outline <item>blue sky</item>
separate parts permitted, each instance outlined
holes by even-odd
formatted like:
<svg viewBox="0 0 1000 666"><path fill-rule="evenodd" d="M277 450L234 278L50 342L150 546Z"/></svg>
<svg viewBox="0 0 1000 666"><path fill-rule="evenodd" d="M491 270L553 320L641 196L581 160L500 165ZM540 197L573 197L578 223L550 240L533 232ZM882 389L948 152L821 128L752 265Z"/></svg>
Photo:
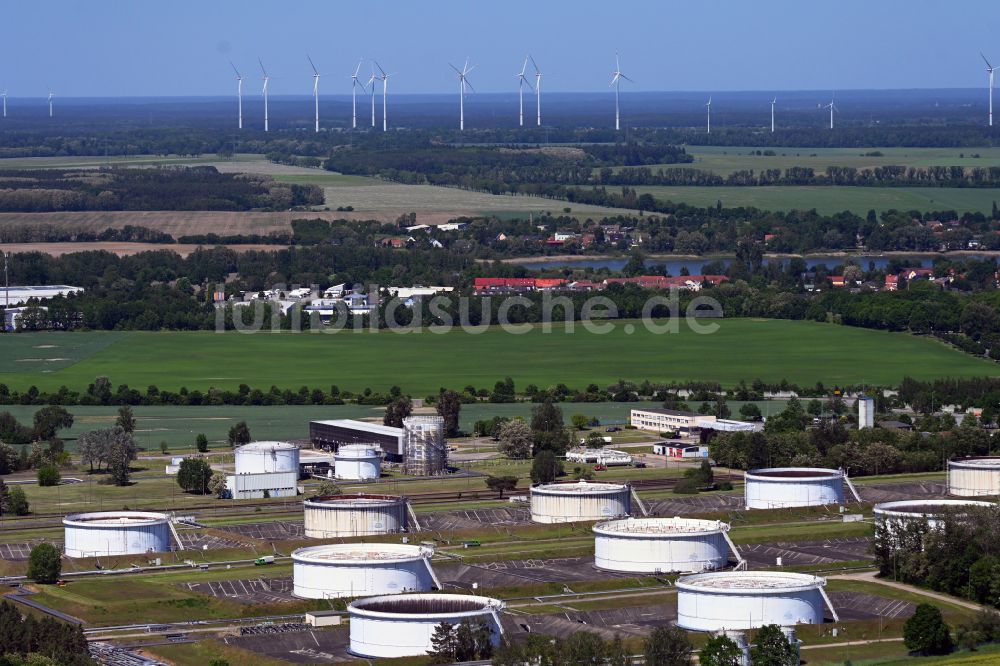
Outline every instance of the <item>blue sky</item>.
<svg viewBox="0 0 1000 666"><path fill-rule="evenodd" d="M224 95L231 93L230 57L248 78L258 79L257 57L262 57L271 74L273 94L307 94L312 90L307 50L323 74L322 93L348 93L348 77L360 56L377 59L395 77L390 81L395 92L450 92L457 86L449 61L460 67L466 56L479 65L469 78L477 91L512 91L525 53L531 51L543 72L546 91L606 91L617 49L621 54L623 70L636 82L634 90L764 90L973 87L985 85L986 76L978 52L982 48L1000 64L1000 1L860 0L631 1L627 0L521 1L383 0L379 2L184 0L9 0L3 9L4 29L0 42L0 87L9 89L11 96L42 96L51 87L59 96ZM257 80L247 83L249 92L260 86Z"/></svg>

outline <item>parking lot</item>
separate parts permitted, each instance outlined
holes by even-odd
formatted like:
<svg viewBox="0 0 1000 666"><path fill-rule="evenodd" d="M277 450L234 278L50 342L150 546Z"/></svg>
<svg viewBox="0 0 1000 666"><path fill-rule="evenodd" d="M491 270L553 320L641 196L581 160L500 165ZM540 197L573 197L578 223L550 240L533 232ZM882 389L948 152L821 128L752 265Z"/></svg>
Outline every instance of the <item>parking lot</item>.
<svg viewBox="0 0 1000 666"><path fill-rule="evenodd" d="M302 521L272 521L267 522L212 526L215 529L241 536L266 541L277 541L304 538L304 526Z"/></svg>
<svg viewBox="0 0 1000 666"><path fill-rule="evenodd" d="M567 604L567 611L559 614L503 616L504 627L510 637L525 636L529 633L540 633L564 639L580 631L586 631L597 634L605 640L611 640L618 636L625 638L632 636L647 636L655 627L670 624L676 617L676 603L657 604L591 611L575 611L570 608L571 604Z"/></svg>
<svg viewBox="0 0 1000 666"><path fill-rule="evenodd" d="M831 591L827 593L833 605L842 621L871 619L881 617L889 619L902 618L907 618L914 614L917 606L911 602L887 598L871 594L858 592Z"/></svg>
<svg viewBox="0 0 1000 666"><path fill-rule="evenodd" d="M503 508L451 511L417 514L423 530L436 531L472 529L480 529L486 526L510 526L531 524L530 511L525 507Z"/></svg>
<svg viewBox="0 0 1000 666"><path fill-rule="evenodd" d="M348 632L342 629L311 630L275 634L228 637L223 640L229 645L254 652L261 655L300 664L334 663L356 661L346 653L349 642Z"/></svg>
<svg viewBox="0 0 1000 666"><path fill-rule="evenodd" d="M292 592L293 585L291 577L271 578L262 578L217 581L184 583L179 586L187 590L245 604L266 603L281 603L290 601L294 599Z"/></svg>
<svg viewBox="0 0 1000 666"><path fill-rule="evenodd" d="M509 560L471 564L450 561L434 563L434 570L443 585L467 589L471 589L472 583L478 583L480 587L508 587L534 583L548 583L552 582L568 584L579 581L591 581L630 577L631 575L604 571L594 568L593 557L570 558Z"/></svg>
<svg viewBox="0 0 1000 666"><path fill-rule="evenodd" d="M761 544L745 544L736 546L740 553L748 562L751 569L777 567L777 558L781 558L783 566L819 565L862 560L872 560L873 556L868 551L872 537L849 537L812 541L790 542L776 542Z"/></svg>
<svg viewBox="0 0 1000 666"><path fill-rule="evenodd" d="M30 554L31 549L43 541L36 542L0 544L0 559L11 561L26 561ZM60 550L62 550L63 544L61 540L46 540Z"/></svg>
<svg viewBox="0 0 1000 666"><path fill-rule="evenodd" d="M856 484L859 494L865 502L878 503L892 501L928 498L940 498L947 497L947 485L942 482L912 482L910 483L891 483L872 485Z"/></svg>
<svg viewBox="0 0 1000 666"><path fill-rule="evenodd" d="M732 495L713 494L709 495L682 497L667 499L644 500L651 515L656 516L665 516L669 517L723 511L740 510L744 508L744 498L740 495Z"/></svg>

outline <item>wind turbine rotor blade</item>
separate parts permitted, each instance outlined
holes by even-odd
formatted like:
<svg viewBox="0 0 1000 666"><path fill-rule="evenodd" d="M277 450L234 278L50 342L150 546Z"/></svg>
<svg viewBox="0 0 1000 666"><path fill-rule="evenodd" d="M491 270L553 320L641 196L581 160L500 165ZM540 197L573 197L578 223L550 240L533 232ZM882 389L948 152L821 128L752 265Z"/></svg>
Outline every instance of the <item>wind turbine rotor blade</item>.
<svg viewBox="0 0 1000 666"><path fill-rule="evenodd" d="M468 80L467 78L463 78L464 85L468 87L472 92L475 92L474 88Z"/></svg>
<svg viewBox="0 0 1000 666"><path fill-rule="evenodd" d="M527 55L522 66L519 76L523 78L528 64L528 58Z"/></svg>
<svg viewBox="0 0 1000 666"><path fill-rule="evenodd" d="M381 67L377 61L373 61L376 67L378 68L384 78L386 76L385 71Z"/></svg>
<svg viewBox="0 0 1000 666"><path fill-rule="evenodd" d="M537 74L541 74L540 70L537 65L532 56L528 55L530 56L528 56Z"/></svg>
<svg viewBox="0 0 1000 666"><path fill-rule="evenodd" d="M463 72L450 63L448 63L449 65L460 77L463 76Z"/></svg>
<svg viewBox="0 0 1000 666"><path fill-rule="evenodd" d="M237 78L241 80L242 78L238 70L232 61L229 61L231 66L235 73Z"/></svg>
<svg viewBox="0 0 1000 666"><path fill-rule="evenodd" d="M470 67L467 66L463 73L467 75L469 73L474 70L477 66L478 65L473 65Z"/></svg>
<svg viewBox="0 0 1000 666"><path fill-rule="evenodd" d="M356 79L363 63L363 59L359 59L359 61L353 76Z"/></svg>
<svg viewBox="0 0 1000 666"><path fill-rule="evenodd" d="M634 80L631 79L624 74L623 73L619 73L619 76L627 81L632 82L630 83L635 83Z"/></svg>
<svg viewBox="0 0 1000 666"><path fill-rule="evenodd" d="M260 58L258 58L258 61L262 72L265 78L267 77L267 73L265 68L264 67Z"/></svg>
<svg viewBox="0 0 1000 666"><path fill-rule="evenodd" d="M993 68L991 64L982 52L981 51L981 56L984 61L986 64L988 69L992 71Z"/></svg>
<svg viewBox="0 0 1000 666"><path fill-rule="evenodd" d="M314 75L319 75L319 73L309 54L307 54L307 59L309 62L314 72Z"/></svg>

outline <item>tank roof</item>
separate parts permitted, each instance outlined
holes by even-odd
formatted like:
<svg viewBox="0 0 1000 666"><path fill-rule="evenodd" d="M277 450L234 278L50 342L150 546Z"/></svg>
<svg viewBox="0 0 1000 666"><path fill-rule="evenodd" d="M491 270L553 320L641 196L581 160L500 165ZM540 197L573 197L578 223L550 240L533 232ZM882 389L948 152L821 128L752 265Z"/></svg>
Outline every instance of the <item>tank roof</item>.
<svg viewBox="0 0 1000 666"><path fill-rule="evenodd" d="M304 501L305 506L318 507L326 507L380 504L401 502L405 499L399 496L385 495L345 494L341 495L331 495L314 497Z"/></svg>
<svg viewBox="0 0 1000 666"><path fill-rule="evenodd" d="M763 468L749 471L745 475L769 478L796 478L800 479L815 478L828 478L836 476L843 476L842 471L833 469L821 468L789 467L782 468Z"/></svg>
<svg viewBox="0 0 1000 666"><path fill-rule="evenodd" d="M62 520L65 525L75 524L80 525L106 526L110 527L119 526L142 525L168 521L167 515L160 513L146 512L111 511L109 512L94 512L68 515Z"/></svg>
<svg viewBox="0 0 1000 666"><path fill-rule="evenodd" d="M369 544L353 543L344 544L330 544L297 549L292 554L293 560L318 562L343 563L386 562L407 561L428 558L433 554L433 550L419 545L401 544L385 544L373 543Z"/></svg>
<svg viewBox="0 0 1000 666"><path fill-rule="evenodd" d="M983 501L954 499L927 499L923 500L910 500L894 501L876 504L873 510L878 513L893 513L919 515L933 515L964 507L974 506L983 507L994 507L998 504Z"/></svg>
<svg viewBox="0 0 1000 666"><path fill-rule="evenodd" d="M963 466L970 466L986 468L993 468L1000 469L1000 457L994 456L981 456L979 457L973 457L959 458L949 461L949 464L959 464Z"/></svg>
<svg viewBox="0 0 1000 666"><path fill-rule="evenodd" d="M236 449L236 452L269 452L275 450L286 450L299 449L296 445L287 442L273 441L255 441L242 446Z"/></svg>
<svg viewBox="0 0 1000 666"><path fill-rule="evenodd" d="M336 452L334 457L352 458L375 457L379 457L379 447L369 444L347 444L339 447Z"/></svg>
<svg viewBox="0 0 1000 666"><path fill-rule="evenodd" d="M618 492L627 488L627 484L604 482L590 482L582 480L577 482L549 483L536 485L531 488L532 492L540 491L550 493L558 493L581 494L595 493Z"/></svg>
<svg viewBox="0 0 1000 666"><path fill-rule="evenodd" d="M501 601L487 597L454 594L405 594L358 599L350 604L349 611L360 611L364 613L376 613L386 615L401 615L406 616L479 613L500 608L504 605Z"/></svg>
<svg viewBox="0 0 1000 666"><path fill-rule="evenodd" d="M720 521L674 517L675 518L628 518L598 523L592 528L595 533L602 534L631 535L643 537L715 533L729 530L729 525Z"/></svg>
<svg viewBox="0 0 1000 666"><path fill-rule="evenodd" d="M741 572L734 571L730 572L703 573L680 578L677 582L677 588L692 590L752 590L764 593L809 589L824 586L826 582L823 578L807 574L771 571L749 571Z"/></svg>

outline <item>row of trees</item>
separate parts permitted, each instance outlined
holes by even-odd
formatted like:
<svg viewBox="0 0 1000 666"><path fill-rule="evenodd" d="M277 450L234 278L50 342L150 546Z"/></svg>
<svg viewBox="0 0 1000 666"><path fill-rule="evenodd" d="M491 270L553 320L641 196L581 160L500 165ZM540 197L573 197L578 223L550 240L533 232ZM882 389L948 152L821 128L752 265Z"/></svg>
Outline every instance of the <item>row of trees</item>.
<svg viewBox="0 0 1000 666"><path fill-rule="evenodd" d="M23 616L13 603L3 600L0 604L0 664L37 664L43 666L59 664L66 666L93 666L94 662L90 659L88 644L81 625L72 625L47 617L37 618L33 615ZM39 655L47 661L32 660L22 661L30 655Z"/></svg>

